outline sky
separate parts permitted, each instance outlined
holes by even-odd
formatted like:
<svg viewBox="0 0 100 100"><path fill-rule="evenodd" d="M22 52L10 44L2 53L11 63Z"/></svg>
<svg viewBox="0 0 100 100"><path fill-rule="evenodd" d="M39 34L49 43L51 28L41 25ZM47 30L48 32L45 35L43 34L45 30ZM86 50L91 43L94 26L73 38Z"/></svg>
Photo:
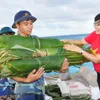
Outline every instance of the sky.
<svg viewBox="0 0 100 100"><path fill-rule="evenodd" d="M19 11L22 10L27 10L31 12L31 14L37 18L37 21L32 25L34 25L34 29L32 34L42 37L43 36L56 36L61 35L78 34L82 34L86 33L86 34L91 32L94 31L94 27L93 25L94 21L94 17L99 13L100 13L100 0L1 0L0 3L0 28L2 28L4 26L9 26L11 27L13 23L15 14ZM18 30L14 29L15 32L18 32L16 31Z"/></svg>

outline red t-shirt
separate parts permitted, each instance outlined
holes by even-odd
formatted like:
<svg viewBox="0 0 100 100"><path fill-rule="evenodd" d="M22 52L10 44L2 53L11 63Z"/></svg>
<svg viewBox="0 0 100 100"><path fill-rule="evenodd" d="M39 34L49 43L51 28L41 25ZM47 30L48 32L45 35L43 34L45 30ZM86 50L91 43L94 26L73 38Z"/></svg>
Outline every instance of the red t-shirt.
<svg viewBox="0 0 100 100"><path fill-rule="evenodd" d="M87 43L92 45L91 46L92 50L96 53L94 54L100 54L100 34L96 34L96 32L94 30L93 32L88 35L88 36L84 38ZM93 63L95 71L100 72L100 63L96 64L97 63Z"/></svg>

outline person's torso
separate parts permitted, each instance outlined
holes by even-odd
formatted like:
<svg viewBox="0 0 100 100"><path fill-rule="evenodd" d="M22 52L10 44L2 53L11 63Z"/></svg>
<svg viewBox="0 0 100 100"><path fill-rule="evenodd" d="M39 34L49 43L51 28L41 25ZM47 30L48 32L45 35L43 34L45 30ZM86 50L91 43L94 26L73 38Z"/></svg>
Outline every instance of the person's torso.
<svg viewBox="0 0 100 100"><path fill-rule="evenodd" d="M96 34L94 31L90 37L89 36L90 40L89 38L90 41L89 41L91 45L92 51L94 55L99 54L100 54L100 34ZM93 63L94 67L94 69L98 72L100 72L100 63L95 64L97 63Z"/></svg>
<svg viewBox="0 0 100 100"><path fill-rule="evenodd" d="M21 83L17 82L15 86L15 93L18 94L23 94L30 93L41 94L44 90L44 80L43 75L40 79L34 82L27 84L28 83L24 84L26 83Z"/></svg>
<svg viewBox="0 0 100 100"><path fill-rule="evenodd" d="M7 79L8 78L3 78L5 79L1 78L0 81L0 96L7 95L12 95L13 93L13 89L12 84L9 83Z"/></svg>
<svg viewBox="0 0 100 100"><path fill-rule="evenodd" d="M42 76L41 78L34 82L28 84L26 83L27 84L23 83L17 82L15 86L15 93L18 94L23 94L30 93L41 94L44 90L44 77ZM38 37L34 35L35 36L30 36L33 37ZM19 34L18 33L18 35L19 35Z"/></svg>

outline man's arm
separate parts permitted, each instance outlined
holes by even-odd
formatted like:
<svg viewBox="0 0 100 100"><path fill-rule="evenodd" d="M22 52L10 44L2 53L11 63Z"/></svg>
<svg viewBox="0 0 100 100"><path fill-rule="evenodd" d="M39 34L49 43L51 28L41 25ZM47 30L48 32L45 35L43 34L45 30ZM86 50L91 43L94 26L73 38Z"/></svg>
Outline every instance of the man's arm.
<svg viewBox="0 0 100 100"><path fill-rule="evenodd" d="M41 77L44 73L44 68L39 68L39 70L37 71L34 69L31 73L30 72L28 76L23 78L19 77L11 77L12 79L18 82L26 83L30 83L35 81L39 79L40 77L41 79Z"/></svg>
<svg viewBox="0 0 100 100"><path fill-rule="evenodd" d="M68 45L64 45L64 49L72 51L77 52L81 54L86 58L91 61L95 63L100 63L100 54L95 55L87 52L88 51L81 50L83 49L78 46L73 44L70 45L69 43Z"/></svg>
<svg viewBox="0 0 100 100"><path fill-rule="evenodd" d="M73 40L69 39L71 40L60 40L65 43L67 42L71 44L82 45L88 44L84 39L78 40Z"/></svg>

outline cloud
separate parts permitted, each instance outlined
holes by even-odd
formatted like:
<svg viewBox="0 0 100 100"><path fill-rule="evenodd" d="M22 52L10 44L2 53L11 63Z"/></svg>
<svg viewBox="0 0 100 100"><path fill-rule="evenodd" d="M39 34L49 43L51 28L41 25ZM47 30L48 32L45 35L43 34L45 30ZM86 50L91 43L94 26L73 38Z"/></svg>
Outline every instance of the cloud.
<svg viewBox="0 0 100 100"><path fill-rule="evenodd" d="M25 9L30 11L33 15L37 17L38 20L34 23L34 34L41 36L62 35L65 34L71 34L84 33L88 33L94 30L93 25L94 17L99 13L100 5L99 7L100 1L98 0L93 1L89 0L19 0L13 1L15 0L10 0L8 3L7 0L4 0L0 2L0 24L3 25L7 25L11 26L13 22L14 15L20 10L24 10Z"/></svg>

